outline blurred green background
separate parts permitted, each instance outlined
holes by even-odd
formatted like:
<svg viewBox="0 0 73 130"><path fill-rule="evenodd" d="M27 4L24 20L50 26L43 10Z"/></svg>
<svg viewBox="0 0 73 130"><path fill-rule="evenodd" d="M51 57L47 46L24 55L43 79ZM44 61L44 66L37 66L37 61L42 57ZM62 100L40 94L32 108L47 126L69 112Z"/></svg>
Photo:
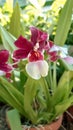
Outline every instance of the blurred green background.
<svg viewBox="0 0 73 130"><path fill-rule="evenodd" d="M16 37L17 37L21 34L26 37L27 37L27 33L28 34L30 35L29 28L31 26L35 26L39 28L44 31L48 32L49 35L51 40L53 40L55 35L58 21L59 17L59 16L64 5L66 1L67 0L0 0L0 25L2 25L4 27L11 33ZM72 45L73 43L73 16L72 14L72 19L71 24L68 35L66 40L66 44L68 45ZM0 40L1 42L1 38Z"/></svg>

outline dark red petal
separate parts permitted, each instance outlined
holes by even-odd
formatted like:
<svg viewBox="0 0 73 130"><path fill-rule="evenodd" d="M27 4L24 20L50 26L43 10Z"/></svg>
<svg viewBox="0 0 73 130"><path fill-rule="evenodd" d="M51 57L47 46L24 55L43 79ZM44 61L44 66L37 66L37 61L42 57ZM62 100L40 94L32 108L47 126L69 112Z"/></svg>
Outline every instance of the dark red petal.
<svg viewBox="0 0 73 130"><path fill-rule="evenodd" d="M0 64L3 63L7 62L9 57L9 51L5 50L1 50L0 53Z"/></svg>
<svg viewBox="0 0 73 130"><path fill-rule="evenodd" d="M39 30L38 31L38 38L39 46L39 50L42 51L45 47L48 35L46 35L48 34Z"/></svg>
<svg viewBox="0 0 73 130"><path fill-rule="evenodd" d="M57 56L52 56L48 59L53 62L54 62L60 58L60 57L56 55Z"/></svg>
<svg viewBox="0 0 73 130"><path fill-rule="evenodd" d="M11 77L11 73L9 72L7 72L5 76L5 77L9 79Z"/></svg>
<svg viewBox="0 0 73 130"><path fill-rule="evenodd" d="M54 46L54 42L49 40L49 49L50 49Z"/></svg>
<svg viewBox="0 0 73 130"><path fill-rule="evenodd" d="M39 51L32 51L29 56L29 61L32 62L40 60L43 60L44 58L43 54Z"/></svg>
<svg viewBox="0 0 73 130"><path fill-rule="evenodd" d="M51 56L56 56L57 54L57 52L56 51L50 52L48 51L47 53Z"/></svg>
<svg viewBox="0 0 73 130"><path fill-rule="evenodd" d="M31 32L32 36L31 34L31 40L34 44L34 45L38 42L45 42L46 41L48 37L47 33L40 30L34 27L30 27Z"/></svg>
<svg viewBox="0 0 73 130"><path fill-rule="evenodd" d="M23 59L27 57L29 52L27 51L29 50L19 49L17 50L15 50L13 54L13 57L16 59Z"/></svg>
<svg viewBox="0 0 73 130"><path fill-rule="evenodd" d="M32 43L30 42L25 38L21 36L15 41L14 45L15 43L16 47L20 48L21 49L25 49L30 51L33 47Z"/></svg>
<svg viewBox="0 0 73 130"><path fill-rule="evenodd" d="M18 64L19 60L15 58L12 57L13 63L13 65L11 65L15 68L18 68Z"/></svg>
<svg viewBox="0 0 73 130"><path fill-rule="evenodd" d="M38 32L37 28L34 27L30 27L31 33L31 40L35 46L36 42L37 44L38 36Z"/></svg>
<svg viewBox="0 0 73 130"><path fill-rule="evenodd" d="M48 36L48 34L39 30L38 31L38 39L41 43L41 41L45 42L47 40Z"/></svg>
<svg viewBox="0 0 73 130"><path fill-rule="evenodd" d="M1 70L7 73L8 72L9 72L13 69L11 65L5 64L0 64L0 70Z"/></svg>
<svg viewBox="0 0 73 130"><path fill-rule="evenodd" d="M40 51L45 50L46 42L45 41L41 41L40 43L39 41L39 49Z"/></svg>

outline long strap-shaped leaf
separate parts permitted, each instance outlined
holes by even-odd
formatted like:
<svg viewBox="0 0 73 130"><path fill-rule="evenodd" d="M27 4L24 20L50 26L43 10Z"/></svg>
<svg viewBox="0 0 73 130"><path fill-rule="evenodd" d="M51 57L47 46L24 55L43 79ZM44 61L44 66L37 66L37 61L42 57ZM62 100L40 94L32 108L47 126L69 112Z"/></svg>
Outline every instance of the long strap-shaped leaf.
<svg viewBox="0 0 73 130"><path fill-rule="evenodd" d="M0 28L0 33L4 47L5 47L5 49L9 50L11 52L17 48L15 46L14 43L16 39L15 37L5 30L5 27L4 29L1 25Z"/></svg>
<svg viewBox="0 0 73 130"><path fill-rule="evenodd" d="M36 123L37 119L37 112L34 111L31 104L32 104L34 98L36 93L36 87L34 81L34 80L33 80L30 78L29 78L26 83L25 85L24 94L24 108L27 114L28 114L28 118L29 116L31 120L33 123ZM35 82L36 82L37 81L35 81Z"/></svg>
<svg viewBox="0 0 73 130"><path fill-rule="evenodd" d="M49 109L48 105L48 101L50 106L51 102L51 97L49 92L48 87L45 80L42 78L40 80L36 80L29 78L26 83L25 85L24 94L24 108L26 112L30 118L32 122L32 123L36 124L38 121L38 117L39 119L38 115L39 111L37 111L37 107L35 107L35 110L33 107L33 101L35 101L36 99L36 95L38 100L38 98L39 96L39 101L37 102L39 102L36 106L38 106L39 103L39 107L40 107L42 103L43 105L41 109L43 110L44 108ZM45 97L45 100L42 98ZM40 95L38 95L39 92Z"/></svg>
<svg viewBox="0 0 73 130"><path fill-rule="evenodd" d="M20 8L18 3L16 3L15 7L14 7L12 16L10 20L10 25L9 32L16 37L18 37L23 34L22 29L21 23L20 20Z"/></svg>
<svg viewBox="0 0 73 130"><path fill-rule="evenodd" d="M20 119L20 117L18 112L15 108L14 110L9 110L7 113L7 118L9 125L11 129L12 130L22 130Z"/></svg>
<svg viewBox="0 0 73 130"><path fill-rule="evenodd" d="M71 86L70 82L73 81L73 71L65 71L61 77L58 83L58 85L54 94L52 98L52 103L56 105L57 104L61 102L63 102L63 101L68 99L71 92L72 85L71 87L70 84Z"/></svg>
<svg viewBox="0 0 73 130"><path fill-rule="evenodd" d="M23 103L24 105L23 99L23 95L12 85L6 80L4 78L0 77L0 96L8 103L13 107L18 109L20 113L26 116L26 114L24 110Z"/></svg>
<svg viewBox="0 0 73 130"><path fill-rule="evenodd" d="M64 7L61 12L59 19L57 28L56 35L54 40L55 44L60 45L60 46L64 45L68 32L71 24L72 11L73 7L73 0L67 0L67 1Z"/></svg>

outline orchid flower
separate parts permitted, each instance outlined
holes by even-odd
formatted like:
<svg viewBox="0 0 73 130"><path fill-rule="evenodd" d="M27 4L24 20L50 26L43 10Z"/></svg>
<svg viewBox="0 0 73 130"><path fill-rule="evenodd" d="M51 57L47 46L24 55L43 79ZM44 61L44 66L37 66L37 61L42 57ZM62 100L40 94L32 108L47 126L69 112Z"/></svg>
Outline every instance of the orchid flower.
<svg viewBox="0 0 73 130"><path fill-rule="evenodd" d="M16 40L14 44L15 44L15 45L18 49L14 51L13 56L14 58L18 59L22 59L27 58L29 53L34 50L42 50L40 51L44 50L45 46L45 42L46 42L48 37L47 33L43 32L39 30L34 27L32 27L30 28L31 32L31 40L29 41L25 38L21 36Z"/></svg>
<svg viewBox="0 0 73 130"><path fill-rule="evenodd" d="M69 64L73 64L73 57L69 56L68 55L68 49L65 47L61 47L56 45L51 41L49 41L49 44L48 51L47 51L50 56L49 60L52 61L54 61L58 59L63 59Z"/></svg>
<svg viewBox="0 0 73 130"><path fill-rule="evenodd" d="M53 44L51 48L50 49L50 53L56 52L57 54L58 55L62 58L66 57L68 53L68 49L65 47L61 47L54 44Z"/></svg>
<svg viewBox="0 0 73 130"><path fill-rule="evenodd" d="M59 54L58 56L56 49L51 50L53 49L51 48L54 48L55 45L54 44L52 41L48 41L48 43L45 49L48 55L49 61L53 62L57 60L59 58Z"/></svg>
<svg viewBox="0 0 73 130"><path fill-rule="evenodd" d="M11 71L12 70L12 66L8 64L7 63L9 56L9 52L6 50L1 50L0 53L0 75L5 75Z"/></svg>
<svg viewBox="0 0 73 130"><path fill-rule="evenodd" d="M39 30L34 27L32 27L30 28L31 32L31 40L29 41L25 38L21 36L16 40L14 44L15 44L18 49L14 51L13 56L15 58L18 60L20 59L24 59L27 58L28 60L28 62L26 66L26 70L27 72L32 78L37 79L38 79L42 76L47 76L48 72L48 63L44 60L43 51L45 47L45 43L47 39L48 36L47 33L43 32Z"/></svg>

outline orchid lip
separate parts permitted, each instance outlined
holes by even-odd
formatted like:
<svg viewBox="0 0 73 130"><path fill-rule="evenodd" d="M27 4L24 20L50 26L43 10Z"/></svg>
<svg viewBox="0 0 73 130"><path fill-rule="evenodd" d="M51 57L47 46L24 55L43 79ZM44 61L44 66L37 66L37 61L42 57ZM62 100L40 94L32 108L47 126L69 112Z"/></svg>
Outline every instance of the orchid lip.
<svg viewBox="0 0 73 130"><path fill-rule="evenodd" d="M40 61L42 60L34 62L28 62L30 63L26 64L26 71L30 77L37 80L41 78L42 77L46 77L48 74L48 63L44 60Z"/></svg>

